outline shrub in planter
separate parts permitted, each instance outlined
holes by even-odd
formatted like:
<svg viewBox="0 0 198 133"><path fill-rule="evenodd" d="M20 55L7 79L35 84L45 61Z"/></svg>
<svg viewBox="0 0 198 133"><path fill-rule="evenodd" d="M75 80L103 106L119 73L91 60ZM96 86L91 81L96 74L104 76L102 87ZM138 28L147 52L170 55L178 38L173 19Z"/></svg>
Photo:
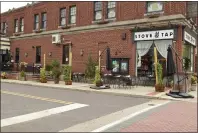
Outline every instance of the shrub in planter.
<svg viewBox="0 0 198 133"><path fill-rule="evenodd" d="M57 84L59 83L61 72L60 64L57 60L53 60L51 66L52 64L52 75L54 79L54 83Z"/></svg>
<svg viewBox="0 0 198 133"><path fill-rule="evenodd" d="M7 79L8 77L8 76L6 72L2 72L4 73L1 73L1 78L3 79Z"/></svg>
<svg viewBox="0 0 198 133"><path fill-rule="evenodd" d="M22 70L20 73L19 79L23 81L26 81L26 73Z"/></svg>
<svg viewBox="0 0 198 133"><path fill-rule="evenodd" d="M65 85L72 85L71 74L72 67L68 65L67 65L63 67L63 71L64 77Z"/></svg>
<svg viewBox="0 0 198 133"><path fill-rule="evenodd" d="M95 81L97 82L95 83L97 87L103 86L103 84L102 80L97 80L99 81Z"/></svg>
<svg viewBox="0 0 198 133"><path fill-rule="evenodd" d="M197 77L193 76L191 78L191 89L192 91L196 91L197 85Z"/></svg>
<svg viewBox="0 0 198 133"><path fill-rule="evenodd" d="M27 68L28 63L24 62L20 62L19 67L20 67L20 71L25 71L26 66Z"/></svg>
<svg viewBox="0 0 198 133"><path fill-rule="evenodd" d="M161 64L158 62L157 65L157 75L156 75L158 78L158 84L155 85L155 88L156 92L164 92L165 88L165 85L163 84L162 75L162 69L163 69Z"/></svg>
<svg viewBox="0 0 198 133"><path fill-rule="evenodd" d="M50 75L50 71L52 71L52 65L48 64L46 64L45 69L47 75Z"/></svg>
<svg viewBox="0 0 198 133"><path fill-rule="evenodd" d="M44 68L41 68L40 71L40 82L43 83L47 83L46 73Z"/></svg>
<svg viewBox="0 0 198 133"><path fill-rule="evenodd" d="M95 78L94 83L97 87L99 87L103 85L103 83L101 79L99 68L100 67L96 66L95 74Z"/></svg>
<svg viewBox="0 0 198 133"><path fill-rule="evenodd" d="M86 67L85 72L85 78L92 83L93 83L94 78L95 76L95 72L97 63L95 62L94 61L91 56L91 54L89 54L88 59L88 60L85 64Z"/></svg>

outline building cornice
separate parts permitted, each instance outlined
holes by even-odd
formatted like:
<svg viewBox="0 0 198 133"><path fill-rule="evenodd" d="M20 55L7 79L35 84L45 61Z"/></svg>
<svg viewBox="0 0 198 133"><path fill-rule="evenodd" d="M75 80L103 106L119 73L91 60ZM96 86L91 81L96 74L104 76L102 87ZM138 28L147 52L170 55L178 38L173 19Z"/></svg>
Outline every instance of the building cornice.
<svg viewBox="0 0 198 133"><path fill-rule="evenodd" d="M87 26L75 27L68 29L60 29L56 30L46 31L39 33L22 34L19 36L11 36L10 39L22 39L24 38L46 36L53 34L59 34L57 33L64 34L73 34L81 32L95 31L102 30L106 30L123 29L127 29L133 28L138 26L139 28L151 26L150 25L158 26L167 25L168 23L180 25L185 25L185 16L181 14L178 14L176 15L161 16L158 18L146 18L133 20L114 22L101 25L91 25Z"/></svg>
<svg viewBox="0 0 198 133"><path fill-rule="evenodd" d="M10 9L9 10L2 13L1 12L1 16L5 15L12 12L16 12L16 11L20 10L34 6L40 3L43 3L41 2L32 2L31 4L27 3L27 5L16 8Z"/></svg>

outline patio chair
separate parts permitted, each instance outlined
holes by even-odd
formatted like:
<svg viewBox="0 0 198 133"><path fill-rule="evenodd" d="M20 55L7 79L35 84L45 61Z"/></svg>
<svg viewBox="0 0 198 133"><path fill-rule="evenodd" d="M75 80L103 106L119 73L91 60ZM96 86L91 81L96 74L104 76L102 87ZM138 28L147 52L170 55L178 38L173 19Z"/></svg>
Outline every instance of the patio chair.
<svg viewBox="0 0 198 133"><path fill-rule="evenodd" d="M85 83L86 82L85 75L84 73L78 73L78 78L79 82L81 82Z"/></svg>
<svg viewBox="0 0 198 133"><path fill-rule="evenodd" d="M76 72L72 73L72 81L74 82L78 82L78 73L74 73Z"/></svg>

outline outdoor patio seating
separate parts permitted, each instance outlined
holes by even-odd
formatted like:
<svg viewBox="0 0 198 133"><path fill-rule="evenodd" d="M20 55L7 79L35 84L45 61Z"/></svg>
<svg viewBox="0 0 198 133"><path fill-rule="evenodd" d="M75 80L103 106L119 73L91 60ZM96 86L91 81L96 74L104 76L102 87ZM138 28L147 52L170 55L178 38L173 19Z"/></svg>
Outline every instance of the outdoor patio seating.
<svg viewBox="0 0 198 133"><path fill-rule="evenodd" d="M78 73L74 73L76 72L72 73L72 81L74 82L78 82Z"/></svg>
<svg viewBox="0 0 198 133"><path fill-rule="evenodd" d="M73 74L72 72L72 78L73 82L81 82L85 83L86 82L85 75L84 73L78 73L74 72Z"/></svg>

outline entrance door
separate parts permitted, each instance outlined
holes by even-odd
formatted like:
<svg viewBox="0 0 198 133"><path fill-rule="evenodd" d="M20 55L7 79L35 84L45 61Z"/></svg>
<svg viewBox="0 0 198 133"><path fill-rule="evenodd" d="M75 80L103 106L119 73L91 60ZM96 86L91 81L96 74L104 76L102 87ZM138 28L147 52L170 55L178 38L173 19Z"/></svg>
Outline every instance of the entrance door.
<svg viewBox="0 0 198 133"><path fill-rule="evenodd" d="M63 57L62 64L67 64L68 66L69 62L69 58L70 46L68 45L63 45Z"/></svg>

